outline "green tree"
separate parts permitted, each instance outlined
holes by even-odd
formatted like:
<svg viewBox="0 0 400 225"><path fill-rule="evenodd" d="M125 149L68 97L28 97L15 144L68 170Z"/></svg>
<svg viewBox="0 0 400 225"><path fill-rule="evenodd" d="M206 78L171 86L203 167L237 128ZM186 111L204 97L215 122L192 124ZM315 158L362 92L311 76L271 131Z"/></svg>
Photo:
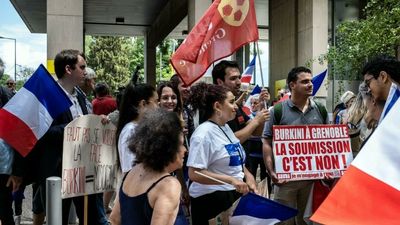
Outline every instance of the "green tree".
<svg viewBox="0 0 400 225"><path fill-rule="evenodd" d="M337 28L337 41L335 45L329 49L328 53L323 57L332 65L333 73L338 79L360 79L360 71L364 63L373 57L380 54L386 54L394 56L399 54L400 38L400 1L396 0L370 0L367 4L364 10L365 14L365 18L358 21L350 21L340 24Z"/></svg>
<svg viewBox="0 0 400 225"><path fill-rule="evenodd" d="M130 49L130 56L131 56L129 68L132 73L135 71L137 66L141 67L140 68L139 73L139 82L143 82L144 78L144 38L142 37L133 37L132 40L132 46Z"/></svg>
<svg viewBox="0 0 400 225"><path fill-rule="evenodd" d="M170 59L175 49L174 48L178 45L178 41L174 39L170 39L168 38L164 40L157 46L156 53L156 62L157 66L156 69L156 73L157 81L164 80L169 80L172 75L174 74L174 70L170 64Z"/></svg>
<svg viewBox="0 0 400 225"><path fill-rule="evenodd" d="M88 66L94 69L96 73L98 82L99 80L108 84L112 92L116 91L118 87L126 85L128 83L132 71L130 71L130 62L132 43L132 39L128 37L120 37L98 36L93 36L92 39L87 39L85 40L88 45L87 51L86 51Z"/></svg>

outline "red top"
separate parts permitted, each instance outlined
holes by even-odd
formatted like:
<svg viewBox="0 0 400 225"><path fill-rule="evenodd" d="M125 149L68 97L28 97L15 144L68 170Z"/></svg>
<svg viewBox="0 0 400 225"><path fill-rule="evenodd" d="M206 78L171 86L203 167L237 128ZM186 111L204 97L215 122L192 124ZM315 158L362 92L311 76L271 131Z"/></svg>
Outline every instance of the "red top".
<svg viewBox="0 0 400 225"><path fill-rule="evenodd" d="M115 99L109 95L108 96L100 97L93 99L92 103L93 109L93 113L97 115L107 115L117 109L117 104Z"/></svg>

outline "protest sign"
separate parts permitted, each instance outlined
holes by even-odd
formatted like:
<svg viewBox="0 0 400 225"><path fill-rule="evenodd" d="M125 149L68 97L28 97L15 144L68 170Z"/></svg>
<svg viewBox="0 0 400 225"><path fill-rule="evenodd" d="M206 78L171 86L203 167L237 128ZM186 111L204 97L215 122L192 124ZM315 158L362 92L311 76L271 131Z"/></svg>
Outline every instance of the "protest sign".
<svg viewBox="0 0 400 225"><path fill-rule="evenodd" d="M114 190L116 186L118 168L117 159L117 154L115 142L115 137L116 127L110 123L103 125L101 122L101 117L96 115L85 115L74 120L65 127L64 132L62 180L62 198L66 198L104 192Z"/></svg>
<svg viewBox="0 0 400 225"><path fill-rule="evenodd" d="M281 180L299 180L322 179L328 177L334 178L342 176L344 171L348 168L353 159L350 141L348 133L348 129L346 125L308 125L288 126L273 126L273 151L275 162L275 166L277 178Z"/></svg>

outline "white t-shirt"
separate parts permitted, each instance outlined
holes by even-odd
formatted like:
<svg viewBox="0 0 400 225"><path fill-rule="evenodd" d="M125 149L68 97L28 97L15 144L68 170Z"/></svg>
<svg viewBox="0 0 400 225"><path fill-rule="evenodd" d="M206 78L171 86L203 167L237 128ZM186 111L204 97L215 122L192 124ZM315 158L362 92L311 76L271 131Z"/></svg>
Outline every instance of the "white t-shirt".
<svg viewBox="0 0 400 225"><path fill-rule="evenodd" d="M190 142L190 147L187 166L200 169L205 169L213 173L222 174L234 177L239 180L243 180L244 176L242 169L242 167L245 161L245 153L240 143L239 139L237 139L230 127L226 124L220 127L212 122L206 121L197 127L192 136ZM206 185L194 182L189 186L189 195L195 198L218 190L225 191L234 190L235 188L230 185ZM221 128L225 131L223 132L220 128Z"/></svg>
<svg viewBox="0 0 400 225"><path fill-rule="evenodd" d="M131 139L135 131L137 124L133 122L128 122L123 128L120 134L118 142L118 148L120 161L121 165L121 169L123 173L127 172L133 167L133 163L135 159L135 155L129 148L129 144L131 143Z"/></svg>

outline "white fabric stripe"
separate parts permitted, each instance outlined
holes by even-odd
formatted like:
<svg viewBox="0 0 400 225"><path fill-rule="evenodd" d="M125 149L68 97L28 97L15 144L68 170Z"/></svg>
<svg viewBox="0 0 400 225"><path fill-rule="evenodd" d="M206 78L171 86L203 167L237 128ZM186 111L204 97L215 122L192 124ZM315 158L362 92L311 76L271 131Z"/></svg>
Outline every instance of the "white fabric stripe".
<svg viewBox="0 0 400 225"><path fill-rule="evenodd" d="M49 128L53 120L53 119L46 109L39 101L33 93L23 87L22 87L14 98L10 100L4 108L6 110L20 119L28 125L32 130L37 139L41 138Z"/></svg>
<svg viewBox="0 0 400 225"><path fill-rule="evenodd" d="M400 183L399 179L400 171L400 146L398 141L400 138L400 118L399 114L400 110L400 100L398 100L383 120L364 146L353 162L352 165L356 167L377 179L378 179L400 191Z"/></svg>
<svg viewBox="0 0 400 225"><path fill-rule="evenodd" d="M229 223L231 225L272 225L277 223L281 221L275 218L267 219L262 219L254 217L242 215L239 216L234 216L230 218Z"/></svg>
<svg viewBox="0 0 400 225"><path fill-rule="evenodd" d="M395 83L392 83L390 89L385 105L380 117L379 123L383 122L382 121L385 116L385 112L387 109L387 108L391 101L397 89L400 89Z"/></svg>

